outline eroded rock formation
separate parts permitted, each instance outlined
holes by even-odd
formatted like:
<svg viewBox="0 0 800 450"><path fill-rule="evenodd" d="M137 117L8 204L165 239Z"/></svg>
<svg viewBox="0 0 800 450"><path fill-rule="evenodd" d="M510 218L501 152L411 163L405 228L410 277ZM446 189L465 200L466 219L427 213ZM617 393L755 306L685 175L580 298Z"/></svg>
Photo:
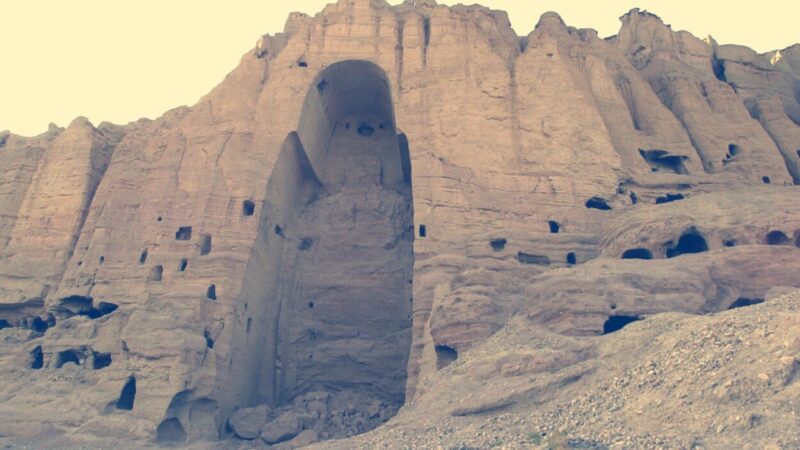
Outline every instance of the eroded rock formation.
<svg viewBox="0 0 800 450"><path fill-rule="evenodd" d="M131 442L187 443L231 437L298 444L365 431L388 419L402 405L435 400L451 365L520 315L531 327L568 336L569 347L551 358L535 356L518 371L555 370L593 356L581 340L666 311L707 314L762 302L774 286L800 287L800 189L800 51L797 46L764 55L672 30L654 15L636 9L623 16L619 35L602 40L594 30L569 28L554 12L543 15L534 32L519 38L504 13L479 6L442 6L430 1L341 0L314 16L291 14L283 33L263 36L219 86L193 106L171 110L157 120L96 127L81 119L33 138L0 135L0 437L88 442L123 438Z"/></svg>

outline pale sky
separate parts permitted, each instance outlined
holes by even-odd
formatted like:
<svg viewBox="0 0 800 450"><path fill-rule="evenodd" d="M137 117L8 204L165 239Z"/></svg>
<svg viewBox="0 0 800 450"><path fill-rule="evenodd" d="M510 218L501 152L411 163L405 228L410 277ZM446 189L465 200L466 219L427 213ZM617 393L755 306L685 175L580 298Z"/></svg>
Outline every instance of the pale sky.
<svg viewBox="0 0 800 450"><path fill-rule="evenodd" d="M64 127L77 116L86 116L96 125L104 120L122 124L144 117L155 118L174 107L193 104L222 80L238 63L242 55L251 49L262 34L282 31L289 12L300 11L314 15L331 0L222 0L1 0L0 6L0 129L23 135L44 133L50 121ZM528 35L544 11L557 11L570 26L597 29L601 37L616 34L620 26L618 18L634 6L656 13L675 30L688 30L700 38L711 34L720 44L733 43L746 45L760 52L784 48L800 41L797 23L800 12L800 0L760 0L755 2L682 0L481 0L482 5L507 11L517 34ZM458 3L454 1L439 1L445 4Z"/></svg>

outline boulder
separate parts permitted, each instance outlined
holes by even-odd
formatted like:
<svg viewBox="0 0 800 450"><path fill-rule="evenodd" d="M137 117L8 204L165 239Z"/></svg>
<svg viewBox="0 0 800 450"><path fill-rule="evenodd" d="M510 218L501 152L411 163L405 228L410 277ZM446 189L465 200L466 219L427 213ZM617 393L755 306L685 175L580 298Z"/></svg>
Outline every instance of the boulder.
<svg viewBox="0 0 800 450"><path fill-rule="evenodd" d="M261 428L260 436L262 440L269 444L273 444L285 441L294 437L302 430L302 425L296 414L292 411L288 411L279 416L278 418L267 423Z"/></svg>
<svg viewBox="0 0 800 450"><path fill-rule="evenodd" d="M267 405L262 405L254 408L243 408L238 410L233 413L228 422L231 427L237 436L243 439L257 439L261 433L262 428L267 420L270 409Z"/></svg>

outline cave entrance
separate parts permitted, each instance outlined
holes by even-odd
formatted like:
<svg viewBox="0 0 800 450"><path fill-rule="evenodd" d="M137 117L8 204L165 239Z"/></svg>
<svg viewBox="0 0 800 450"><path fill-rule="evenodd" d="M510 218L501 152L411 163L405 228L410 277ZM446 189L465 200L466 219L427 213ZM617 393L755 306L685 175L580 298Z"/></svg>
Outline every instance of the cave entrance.
<svg viewBox="0 0 800 450"><path fill-rule="evenodd" d="M779 230L773 230L768 233L765 238L767 245L784 245L789 244L790 240L786 234Z"/></svg>
<svg viewBox="0 0 800 450"><path fill-rule="evenodd" d="M440 370L445 367L457 360L458 356L457 350L452 347L445 345L436 345L435 348L436 356L437 370Z"/></svg>
<svg viewBox="0 0 800 450"><path fill-rule="evenodd" d="M642 157L650 166L652 171L656 172L661 170L678 174L688 174L688 170L686 168L684 162L689 158L682 155L674 155L665 150L658 149L652 150L648 150L640 149L639 152Z"/></svg>
<svg viewBox="0 0 800 450"><path fill-rule="evenodd" d="M638 259L649 260L653 259L653 255L651 251L647 249L643 248L635 248L626 250L622 255L620 259Z"/></svg>
<svg viewBox="0 0 800 450"><path fill-rule="evenodd" d="M690 254L706 252L709 248L705 239L696 229L691 229L682 234L675 246L668 245L666 251L666 257L671 258L685 254Z"/></svg>
<svg viewBox="0 0 800 450"><path fill-rule="evenodd" d="M639 316L627 315L610 315L603 325L603 334L609 334L620 330L629 324L643 319Z"/></svg>
<svg viewBox="0 0 800 450"><path fill-rule="evenodd" d="M248 270L243 291L250 293L239 300L246 316L241 323L253 323L249 333L244 325L235 334L232 358L233 381L239 391L236 407L264 403L276 407L288 407L296 396L315 391L339 392L347 390L398 406L403 404L412 327L412 289L414 229L410 158L407 139L396 129L390 84L383 70L370 62L346 61L329 66L317 76L307 93L297 129L286 138L269 180L261 220L258 258ZM270 232L280 225L281 234Z"/></svg>

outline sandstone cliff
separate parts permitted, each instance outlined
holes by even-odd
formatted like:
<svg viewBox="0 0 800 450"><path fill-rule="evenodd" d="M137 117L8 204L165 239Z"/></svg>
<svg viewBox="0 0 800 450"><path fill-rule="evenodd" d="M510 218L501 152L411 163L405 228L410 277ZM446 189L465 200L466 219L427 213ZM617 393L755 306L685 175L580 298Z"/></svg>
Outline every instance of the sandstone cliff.
<svg viewBox="0 0 800 450"><path fill-rule="evenodd" d="M0 133L0 438L20 442L45 436L82 444L122 438L134 443L196 443L234 436L272 443L289 440L306 428L306 442L364 432L390 417L400 406L431 403L451 375L445 368L522 316L538 332L554 332L571 342L561 359L530 357L534 366L584 359L582 340L661 312L707 314L762 301L773 286L800 287L800 46L765 54L676 32L651 13L634 10L623 16L619 34L603 40L594 30L569 28L556 13L545 14L530 35L518 37L505 13L478 6L442 6L431 0L408 0L394 7L381 0L341 0L314 16L291 14L283 33L262 36L224 81L194 106L178 108L153 121L94 127L83 118L34 138Z"/></svg>

